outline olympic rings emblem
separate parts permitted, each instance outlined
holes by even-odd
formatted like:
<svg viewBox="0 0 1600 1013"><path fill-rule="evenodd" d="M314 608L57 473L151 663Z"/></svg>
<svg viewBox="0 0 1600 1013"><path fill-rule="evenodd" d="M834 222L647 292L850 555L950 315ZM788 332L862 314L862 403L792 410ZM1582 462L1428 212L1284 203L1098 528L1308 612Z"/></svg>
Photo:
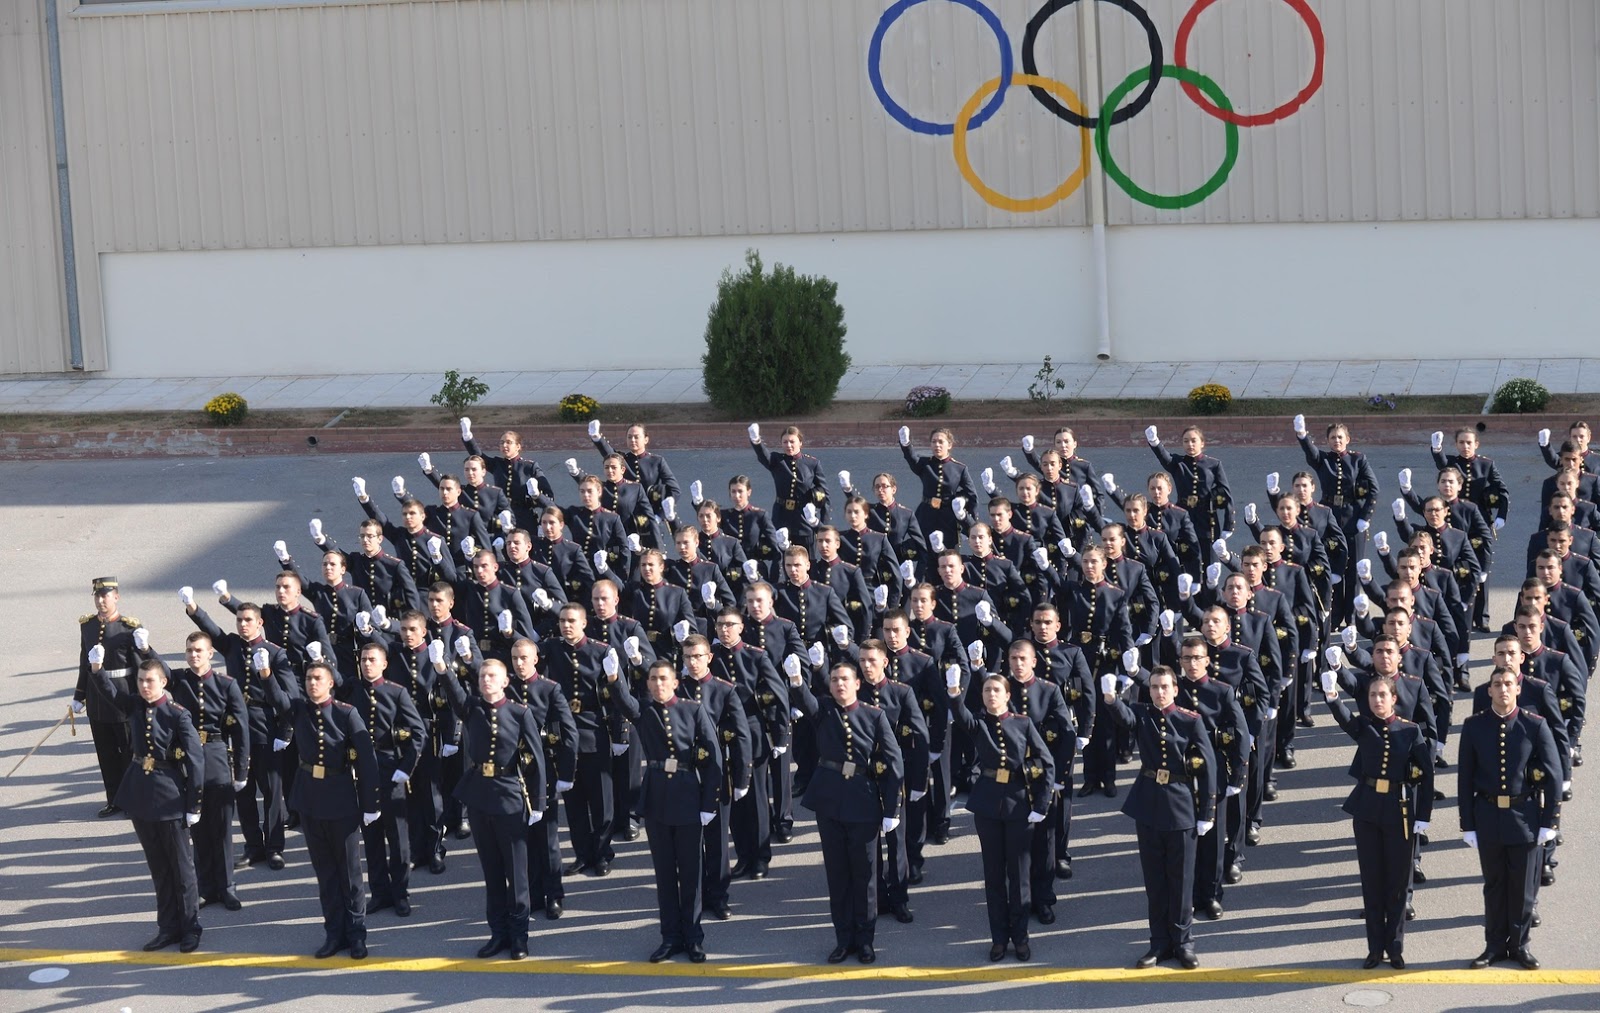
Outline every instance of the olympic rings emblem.
<svg viewBox="0 0 1600 1013"><path fill-rule="evenodd" d="M1171 63L1167 65L1161 38L1147 11L1134 0L1105 0L1133 17L1146 32L1151 63L1137 70L1108 93L1097 115L1090 115L1075 92L1065 84L1040 73L1035 52L1038 35L1050 18L1081 0L1047 0L1026 26L1022 44L1022 73L1014 73L1010 40L997 15L980 0L948 0L975 12L993 32L1000 50L999 75L982 84L949 123L931 122L912 115L890 95L882 77L882 47L887 32L908 10L927 0L897 0L882 14L869 44L867 74L879 102L894 121L915 133L952 137L952 153L961 176L982 200L994 207L1013 212L1041 212L1074 194L1087 176L1091 130L1094 146L1105 172L1130 198L1157 209L1179 209L1196 205L1216 192L1227 180L1238 160L1239 130L1281 122L1302 108L1322 88L1326 47L1322 24L1306 0L1283 0L1302 19L1313 43L1313 66L1308 81L1291 99L1272 109L1256 114L1239 114L1216 82L1187 65L1189 42L1199 17L1219 0L1195 0L1180 22ZM1195 190L1175 195L1155 194L1140 187L1111 157L1108 131L1146 109L1164 78L1173 78L1196 106L1225 125L1225 154L1219 168ZM1026 87L1038 103L1080 132L1080 166L1059 187L1042 196L1019 198L1000 193L983 182L969 162L967 135L991 119L1002 105L1009 88Z"/></svg>

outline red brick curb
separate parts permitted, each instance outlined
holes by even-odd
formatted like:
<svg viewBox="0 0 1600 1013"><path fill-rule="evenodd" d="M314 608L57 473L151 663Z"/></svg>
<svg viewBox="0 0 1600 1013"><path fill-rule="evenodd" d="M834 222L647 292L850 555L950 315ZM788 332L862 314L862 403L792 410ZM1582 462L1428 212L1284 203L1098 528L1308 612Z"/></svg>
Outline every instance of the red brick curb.
<svg viewBox="0 0 1600 1013"><path fill-rule="evenodd" d="M374 428L173 429L0 434L0 460L52 460L200 456L405 453L460 447L459 434L454 427ZM1023 434L1031 433L1045 446L1058 425L1071 425L1084 448L1142 446L1145 422L1133 419L1076 419L1065 415L950 421L960 448L1016 448ZM1549 424L1549 416L1413 415L1364 414L1345 417L1358 445L1408 445L1426 442L1431 431L1443 430L1448 439L1458 427L1477 427L1502 443L1532 438L1539 428ZM1187 424L1200 425L1213 447L1289 445L1293 440L1288 414L1280 416L1218 417L1171 417L1158 420L1164 439L1174 439ZM892 420L835 421L819 418L800 421L809 447L893 447L898 423ZM649 427L653 444L664 450L741 449L748 444L742 423L656 423ZM534 452L570 449L587 441L581 424L520 426L527 450ZM911 422L919 446L940 421L930 419ZM1307 426L1319 439L1331 418L1310 417ZM771 443L783 423L765 423Z"/></svg>

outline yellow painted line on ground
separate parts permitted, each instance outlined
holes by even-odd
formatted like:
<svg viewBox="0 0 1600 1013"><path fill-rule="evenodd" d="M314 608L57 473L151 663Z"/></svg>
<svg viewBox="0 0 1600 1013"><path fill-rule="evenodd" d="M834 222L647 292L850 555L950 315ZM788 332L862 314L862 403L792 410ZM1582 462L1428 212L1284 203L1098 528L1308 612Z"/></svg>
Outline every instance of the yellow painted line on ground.
<svg viewBox="0 0 1600 1013"><path fill-rule="evenodd" d="M436 957L351 959L341 956L325 960L295 955L240 954L0 948L0 961L78 965L115 964L176 967L322 971L329 970L397 973L470 973L665 977L712 979L799 980L818 982L886 981L903 983L996 984L1138 983L1300 985L1329 985L1380 982L1397 985L1441 985L1600 986L1600 970L1527 970L1498 966L1476 971L1450 968L1395 971L1297 967L1197 969L1058 968L1039 965L1006 964L966 968L875 965L854 967L781 963L726 963L711 961L698 965L683 962L595 961L531 958L521 962Z"/></svg>

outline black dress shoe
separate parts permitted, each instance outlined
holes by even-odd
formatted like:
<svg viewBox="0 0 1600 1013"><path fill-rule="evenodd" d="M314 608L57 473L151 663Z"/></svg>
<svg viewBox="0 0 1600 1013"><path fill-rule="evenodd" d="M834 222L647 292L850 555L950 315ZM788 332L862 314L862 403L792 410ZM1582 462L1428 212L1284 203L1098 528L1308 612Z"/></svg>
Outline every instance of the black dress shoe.
<svg viewBox="0 0 1600 1013"><path fill-rule="evenodd" d="M784 844L791 843L793 839L793 834L791 829L787 828L774 829L772 836L776 843Z"/></svg>
<svg viewBox="0 0 1600 1013"><path fill-rule="evenodd" d="M1442 755L1435 758L1435 765L1436 769L1449 769L1449 764L1446 758Z"/></svg>
<svg viewBox="0 0 1600 1013"><path fill-rule="evenodd" d="M735 863L730 872L730 878L737 879L743 878L750 873L753 864L745 860Z"/></svg>
<svg viewBox="0 0 1600 1013"><path fill-rule="evenodd" d="M706 954L701 944L697 943L691 943L685 948L685 952L688 958L691 963L704 963L706 959Z"/></svg>
<svg viewBox="0 0 1600 1013"><path fill-rule="evenodd" d="M997 943L992 945L989 954L989 961L996 962L1002 960L1006 952L1008 946L1004 943Z"/></svg>
<svg viewBox="0 0 1600 1013"><path fill-rule="evenodd" d="M285 866L285 861L282 854L278 852L271 852L267 858L267 864L270 870L275 871L281 871Z"/></svg>
<svg viewBox="0 0 1600 1013"><path fill-rule="evenodd" d="M589 873L595 877L604 877L609 875L610 869L610 865L608 861L602 860L597 862L589 868Z"/></svg>
<svg viewBox="0 0 1600 1013"><path fill-rule="evenodd" d="M1224 912L1223 908L1218 900L1214 899L1195 909L1197 913L1200 913L1210 920L1216 920L1221 918Z"/></svg>
<svg viewBox="0 0 1600 1013"><path fill-rule="evenodd" d="M412 906L408 898L402 897L396 899L393 904L394 911L397 917L405 918L410 916L412 912Z"/></svg>
<svg viewBox="0 0 1600 1013"><path fill-rule="evenodd" d="M469 820L463 819L460 825L454 831L454 837L458 840L466 840L471 838L472 834L472 828Z"/></svg>
<svg viewBox="0 0 1600 1013"><path fill-rule="evenodd" d="M1263 788L1263 799L1266 801L1276 801L1278 797L1278 790L1275 784L1270 782Z"/></svg>
<svg viewBox="0 0 1600 1013"><path fill-rule="evenodd" d="M1574 795L1573 789L1569 788L1564 788L1561 793L1561 801L1570 801L1573 799Z"/></svg>
<svg viewBox="0 0 1600 1013"><path fill-rule="evenodd" d="M910 866L908 877L908 882L913 885L921 884L924 880L924 874L922 866Z"/></svg>
<svg viewBox="0 0 1600 1013"><path fill-rule="evenodd" d="M1277 766L1284 769L1292 769L1297 767L1297 761L1294 750L1291 746L1279 754L1275 761Z"/></svg>
<svg viewBox="0 0 1600 1013"><path fill-rule="evenodd" d="M1427 876L1419 863L1413 866L1412 880L1414 884L1421 884L1427 882Z"/></svg>
<svg viewBox="0 0 1600 1013"><path fill-rule="evenodd" d="M1297 723L1302 727L1310 728L1315 726L1315 721L1309 713L1298 716Z"/></svg>
<svg viewBox="0 0 1600 1013"><path fill-rule="evenodd" d="M97 818L106 818L120 814L122 811L119 807L112 803L108 803L97 812Z"/></svg>
<svg viewBox="0 0 1600 1013"><path fill-rule="evenodd" d="M313 956L318 959L325 959L331 957L340 950L347 947L344 939L330 937L325 939L324 943L314 952Z"/></svg>
<svg viewBox="0 0 1600 1013"><path fill-rule="evenodd" d="M369 914L389 908L394 907L394 902L388 898L377 899L369 900L366 910Z"/></svg>
<svg viewBox="0 0 1600 1013"><path fill-rule="evenodd" d="M750 878L753 880L759 880L767 878L769 874L769 868L767 864L763 862L755 865L750 872Z"/></svg>
<svg viewBox="0 0 1600 1013"><path fill-rule="evenodd" d="M1165 955L1162 951L1155 949L1151 949L1138 959L1134 965L1136 969L1146 969L1155 966Z"/></svg>
<svg viewBox="0 0 1600 1013"><path fill-rule="evenodd" d="M946 828L935 831L929 834L929 840L933 843L939 845L943 845L948 843L951 837L950 831Z"/></svg>
<svg viewBox="0 0 1600 1013"><path fill-rule="evenodd" d="M562 917L563 911L563 905L561 900L557 899L549 899L544 906L545 913L548 920L556 920Z"/></svg>
<svg viewBox="0 0 1600 1013"><path fill-rule="evenodd" d="M239 911L242 907L242 903L236 895L232 891L223 893L220 901L224 908L229 911Z"/></svg>
<svg viewBox="0 0 1600 1013"><path fill-rule="evenodd" d="M480 958L485 959L492 957L510 948L510 941L498 935L491 937L483 946L479 948L476 955Z"/></svg>
<svg viewBox="0 0 1600 1013"><path fill-rule="evenodd" d="M286 819L285 826L285 831L292 831L300 828L300 819L297 813L291 811Z"/></svg>
<svg viewBox="0 0 1600 1013"><path fill-rule="evenodd" d="M640 837L642 832L642 828L640 824L630 820L622 835L625 841L632 842L637 841Z"/></svg>
<svg viewBox="0 0 1600 1013"><path fill-rule="evenodd" d="M1117 795L1117 789L1114 783L1106 783L1102 788L1102 794L1108 798L1115 798Z"/></svg>
<svg viewBox="0 0 1600 1013"><path fill-rule="evenodd" d="M1369 952L1366 956L1362 964L1362 970L1371 970L1376 968L1381 963L1382 959L1381 953L1375 952Z"/></svg>
<svg viewBox="0 0 1600 1013"><path fill-rule="evenodd" d="M183 953L190 953L195 951L199 948L201 939L201 934L198 929L192 934L186 935L179 941L179 951Z"/></svg>
<svg viewBox="0 0 1600 1013"><path fill-rule="evenodd" d="M836 947L828 954L826 959L828 963L833 964L842 963L854 948L846 945L841 945Z"/></svg>
<svg viewBox="0 0 1600 1013"><path fill-rule="evenodd" d="M162 949L179 941L178 936L162 932L153 937L144 944L143 943L142 949L147 952L153 952Z"/></svg>
<svg viewBox="0 0 1600 1013"><path fill-rule="evenodd" d="M368 950L366 942L364 938L359 938L350 941L349 947L350 957L353 960L360 960L365 959L368 955Z"/></svg>
<svg viewBox="0 0 1600 1013"><path fill-rule="evenodd" d="M1036 908L1036 914L1040 923L1045 925L1054 924L1057 919L1052 906L1040 906Z"/></svg>
<svg viewBox="0 0 1600 1013"><path fill-rule="evenodd" d="M1407 921L1414 920L1416 916L1416 912L1413 905L1408 904L1406 908L1405 915Z"/></svg>
<svg viewBox="0 0 1600 1013"><path fill-rule="evenodd" d="M1528 970L1538 970L1541 966L1540 961L1528 950L1525 948L1510 954L1511 959L1518 963L1524 968Z"/></svg>
<svg viewBox="0 0 1600 1013"><path fill-rule="evenodd" d="M857 953L860 964L871 964L875 962L876 956L873 945L869 943L864 943L859 946Z"/></svg>
<svg viewBox="0 0 1600 1013"><path fill-rule="evenodd" d="M1248 826L1246 833L1246 842L1247 846L1257 846L1260 842L1260 830L1259 825L1253 823Z"/></svg>
<svg viewBox="0 0 1600 1013"><path fill-rule="evenodd" d="M914 918L913 914L907 904L902 903L900 904L892 905L890 909L900 923L905 924L912 923Z"/></svg>
<svg viewBox="0 0 1600 1013"><path fill-rule="evenodd" d="M1072 865L1070 857L1058 859L1055 865L1055 874L1058 879L1071 879L1073 875Z"/></svg>
<svg viewBox="0 0 1600 1013"><path fill-rule="evenodd" d="M428 870L431 874L438 875L442 874L446 870L446 865L443 856L436 854L429 859Z"/></svg>
<svg viewBox="0 0 1600 1013"><path fill-rule="evenodd" d="M1541 867L1540 882L1542 886L1552 886L1556 881L1556 876L1554 868L1547 864Z"/></svg>
<svg viewBox="0 0 1600 1013"><path fill-rule="evenodd" d="M1532 913L1531 926L1536 928L1542 926L1542 919L1538 911L1536 910Z"/></svg>
<svg viewBox="0 0 1600 1013"><path fill-rule="evenodd" d="M709 908L710 913L718 920L728 920L731 916L731 909L725 902L724 904L716 905Z"/></svg>
<svg viewBox="0 0 1600 1013"><path fill-rule="evenodd" d="M1390 963L1392 968L1398 970L1404 970L1407 966L1402 954L1394 953L1390 957Z"/></svg>
<svg viewBox="0 0 1600 1013"><path fill-rule="evenodd" d="M684 947L679 944L667 943L663 942L648 958L651 963L659 963L665 961L678 954L684 952Z"/></svg>
<svg viewBox="0 0 1600 1013"><path fill-rule="evenodd" d="M1229 885L1235 885L1242 881L1243 877L1243 872L1241 866L1237 863L1232 863L1226 868L1224 876L1224 882Z"/></svg>
<svg viewBox="0 0 1600 1013"><path fill-rule="evenodd" d="M1077 798L1084 798L1092 795L1099 789L1098 785L1085 782L1083 786L1077 791Z"/></svg>
<svg viewBox="0 0 1600 1013"><path fill-rule="evenodd" d="M508 953L508 959L515 961L519 961L525 959L529 953L525 943L519 941L511 944Z"/></svg>
<svg viewBox="0 0 1600 1013"><path fill-rule="evenodd" d="M1191 970L1199 967L1199 962L1196 952L1190 947L1181 947L1177 953L1177 959L1183 968Z"/></svg>
<svg viewBox="0 0 1600 1013"><path fill-rule="evenodd" d="M1023 962L1031 961L1031 947L1028 941L1023 941L1015 943L1014 952L1017 960Z"/></svg>
<svg viewBox="0 0 1600 1013"><path fill-rule="evenodd" d="M1490 948L1484 951L1469 963L1469 969L1482 969L1508 957L1505 952Z"/></svg>
<svg viewBox="0 0 1600 1013"><path fill-rule="evenodd" d="M1583 766L1582 746L1574 743L1570 748L1571 761L1574 767Z"/></svg>

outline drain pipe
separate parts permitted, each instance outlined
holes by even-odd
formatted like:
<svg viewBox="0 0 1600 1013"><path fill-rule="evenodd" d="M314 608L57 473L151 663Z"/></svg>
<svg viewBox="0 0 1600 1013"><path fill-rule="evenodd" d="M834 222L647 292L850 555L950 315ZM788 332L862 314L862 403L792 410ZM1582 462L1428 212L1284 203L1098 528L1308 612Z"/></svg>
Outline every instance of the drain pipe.
<svg viewBox="0 0 1600 1013"><path fill-rule="evenodd" d="M1105 179L1100 160L1090 153L1087 180L1096 308L1097 361L1108 361L1112 358L1108 259L1106 235ZM1081 41L1082 95L1086 109L1092 116L1101 106L1101 76L1098 40L1098 4L1079 3L1079 37Z"/></svg>
<svg viewBox="0 0 1600 1013"><path fill-rule="evenodd" d="M62 248L62 265L71 368L80 371L85 368L83 349L68 166L59 24L57 0L43 0L47 41L48 69L52 118L59 219Z"/></svg>

